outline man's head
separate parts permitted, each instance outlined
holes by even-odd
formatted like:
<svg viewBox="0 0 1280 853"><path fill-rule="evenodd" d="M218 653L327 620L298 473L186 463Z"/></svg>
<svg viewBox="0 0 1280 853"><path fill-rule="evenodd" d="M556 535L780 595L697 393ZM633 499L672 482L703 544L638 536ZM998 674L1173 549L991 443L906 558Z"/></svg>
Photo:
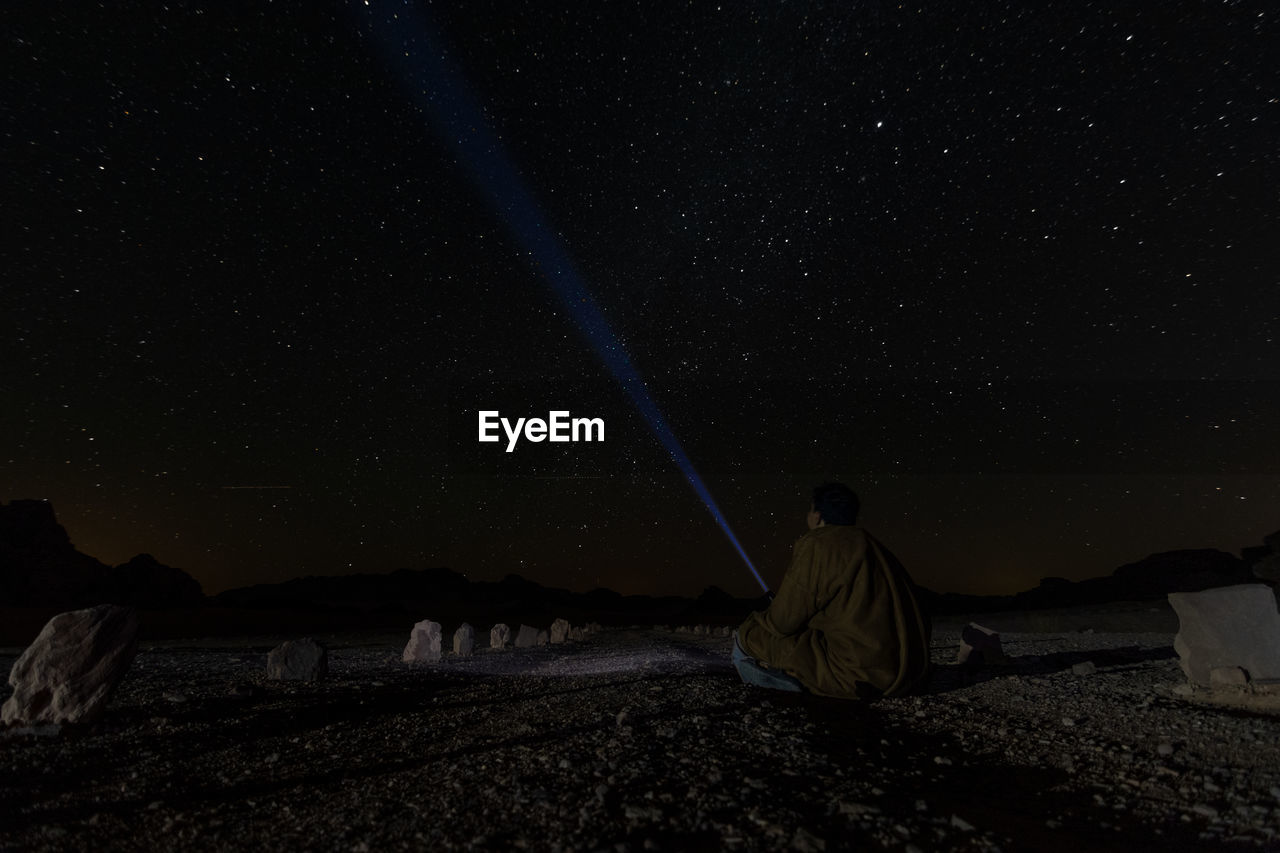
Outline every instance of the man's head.
<svg viewBox="0 0 1280 853"><path fill-rule="evenodd" d="M808 521L810 529L825 525L855 525L860 505L857 495L848 487L843 484L833 482L823 484L814 488L812 496L812 506Z"/></svg>

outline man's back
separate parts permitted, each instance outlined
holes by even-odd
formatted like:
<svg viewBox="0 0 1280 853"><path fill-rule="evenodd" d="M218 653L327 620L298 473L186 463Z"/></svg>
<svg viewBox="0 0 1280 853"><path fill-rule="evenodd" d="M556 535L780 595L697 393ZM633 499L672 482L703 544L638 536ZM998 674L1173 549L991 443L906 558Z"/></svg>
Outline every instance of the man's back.
<svg viewBox="0 0 1280 853"><path fill-rule="evenodd" d="M918 602L910 576L893 554L862 528L851 525L825 525L812 530L795 543L792 560L769 610L751 615L739 630L739 643L748 654L797 676L813 693L850 698L903 694L919 688L928 679L931 624Z"/></svg>

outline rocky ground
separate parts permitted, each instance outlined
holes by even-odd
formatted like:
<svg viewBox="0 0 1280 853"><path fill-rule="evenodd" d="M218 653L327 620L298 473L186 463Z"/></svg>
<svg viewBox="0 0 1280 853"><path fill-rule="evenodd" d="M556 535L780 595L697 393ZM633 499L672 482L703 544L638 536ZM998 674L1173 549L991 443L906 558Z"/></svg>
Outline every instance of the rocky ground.
<svg viewBox="0 0 1280 853"><path fill-rule="evenodd" d="M495 652L411 667L398 660L405 637L330 637L330 679L318 684L266 682L266 642L143 645L103 721L93 731L0 736L0 848L7 850L223 849L398 850L410 849L665 850L1124 850L1280 849L1280 716L1191 704L1171 691L1183 681L1168 633L1005 633L1009 664L973 672L942 665L929 695L864 705L763 691L739 683L728 661L730 639L661 630L611 629L570 645ZM960 626L939 625L935 632L935 661L944 665L955 657ZM7 672L18 650L5 650L0 672Z"/></svg>

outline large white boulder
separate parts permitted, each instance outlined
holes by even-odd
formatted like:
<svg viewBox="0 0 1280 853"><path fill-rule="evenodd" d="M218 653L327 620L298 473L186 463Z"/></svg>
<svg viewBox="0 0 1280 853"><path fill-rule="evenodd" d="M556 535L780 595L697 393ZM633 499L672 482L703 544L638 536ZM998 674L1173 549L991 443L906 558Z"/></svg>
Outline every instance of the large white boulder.
<svg viewBox="0 0 1280 853"><path fill-rule="evenodd" d="M569 622L562 618L558 618L551 625L549 638L551 643L556 644L563 643L567 641L571 626Z"/></svg>
<svg viewBox="0 0 1280 853"><path fill-rule="evenodd" d="M1179 630L1174 640L1174 649L1179 654L1181 667L1193 684L1200 686L1215 686L1211 673L1217 668L1238 667L1247 673L1250 681L1280 678L1280 620L1274 592L1265 584L1243 584L1187 593L1169 593L1168 598L1179 618Z"/></svg>
<svg viewBox="0 0 1280 853"><path fill-rule="evenodd" d="M114 689L127 670L135 654L138 622L133 609L110 605L101 605L92 608L61 613L53 617L13 665L8 680L15 691L0 709L0 721L7 725L74 724L94 722L102 713Z"/></svg>
<svg viewBox="0 0 1280 853"><path fill-rule="evenodd" d="M501 649L511 642L511 630L509 626L504 623L498 623L493 626L490 633L490 648Z"/></svg>
<svg viewBox="0 0 1280 853"><path fill-rule="evenodd" d="M433 662L441 660L442 644L442 629L440 624L428 619L415 624L412 630L410 638L404 650L402 658L404 662Z"/></svg>

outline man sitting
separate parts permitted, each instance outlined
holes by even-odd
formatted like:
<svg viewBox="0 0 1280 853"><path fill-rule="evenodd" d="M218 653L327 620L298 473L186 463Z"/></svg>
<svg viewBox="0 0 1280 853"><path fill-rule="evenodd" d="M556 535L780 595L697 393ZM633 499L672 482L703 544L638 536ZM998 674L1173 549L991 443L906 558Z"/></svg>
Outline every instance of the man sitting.
<svg viewBox="0 0 1280 853"><path fill-rule="evenodd" d="M734 663L745 682L796 692L804 688L823 696L867 699L905 694L924 687L930 674L931 622L920 606L911 578L896 557L876 539L855 524L859 506L858 497L844 484L830 483L815 488L808 518L809 531L794 544L792 560L768 609L751 614L735 633Z"/></svg>

